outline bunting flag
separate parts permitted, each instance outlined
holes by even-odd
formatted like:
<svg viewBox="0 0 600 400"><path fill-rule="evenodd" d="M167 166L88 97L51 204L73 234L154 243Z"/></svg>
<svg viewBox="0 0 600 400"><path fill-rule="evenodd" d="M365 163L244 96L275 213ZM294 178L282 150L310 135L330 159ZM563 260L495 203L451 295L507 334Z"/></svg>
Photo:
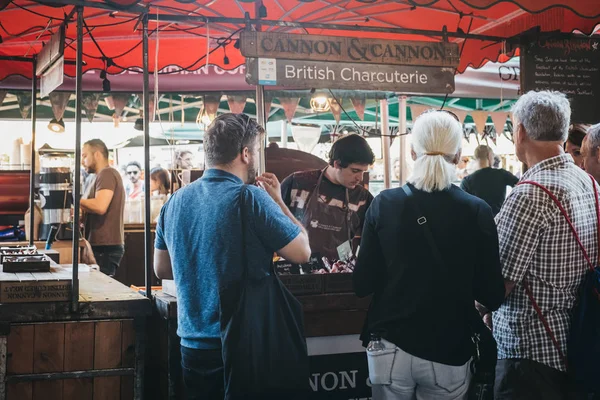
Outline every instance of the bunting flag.
<svg viewBox="0 0 600 400"><path fill-rule="evenodd" d="M504 127L507 119L508 113L504 111L505 112L492 112L490 113L495 129L497 137L498 136L502 135L504 131Z"/></svg>
<svg viewBox="0 0 600 400"><path fill-rule="evenodd" d="M53 115L57 122L63 119L64 113L69 101L71 94L63 92L51 92L49 95L49 99L51 104Z"/></svg>
<svg viewBox="0 0 600 400"><path fill-rule="evenodd" d="M5 98L8 92L4 90L0 90L0 106L2 105Z"/></svg>
<svg viewBox="0 0 600 400"><path fill-rule="evenodd" d="M227 95L227 101L229 106L230 112L236 114L240 114L244 112L247 97L245 96L233 96L229 95L228 97ZM265 107L266 105L266 98L265 100ZM268 112L267 115L268 117Z"/></svg>
<svg viewBox="0 0 600 400"><path fill-rule="evenodd" d="M205 95L203 99L203 106L205 113L210 119L212 121L217 117L219 105L220 105L220 96L210 95Z"/></svg>
<svg viewBox="0 0 600 400"><path fill-rule="evenodd" d="M342 109L341 105L336 98L328 98L328 102L330 107L330 110L334 117L337 123L339 124L341 119L341 115ZM343 98L339 100L343 103Z"/></svg>
<svg viewBox="0 0 600 400"><path fill-rule="evenodd" d="M113 118L115 127L118 127L118 125L124 109L127 105L131 96L130 94L125 94L115 93L105 98L105 102L107 106L110 110L114 110Z"/></svg>
<svg viewBox="0 0 600 400"><path fill-rule="evenodd" d="M298 105L299 99L300 98L289 98L281 97L283 98L279 98L279 101L284 110L285 115L289 123L290 122L291 123Z"/></svg>
<svg viewBox="0 0 600 400"><path fill-rule="evenodd" d="M413 104L409 106L411 111L411 120L414 122L421 114L430 109L433 107L426 105Z"/></svg>
<svg viewBox="0 0 600 400"><path fill-rule="evenodd" d="M297 145L299 150L309 153L313 152L312 151L318 143L321 135L322 128L318 126L291 125L292 135L294 140Z"/></svg>
<svg viewBox="0 0 600 400"><path fill-rule="evenodd" d="M487 111L475 110L477 111L472 111L470 114L474 121L477 132L482 136L484 136L486 123L488 118L489 112Z"/></svg>
<svg viewBox="0 0 600 400"><path fill-rule="evenodd" d="M351 101L358 116L361 120L364 120L365 109L366 103L366 99L364 98L350 98Z"/></svg>
<svg viewBox="0 0 600 400"><path fill-rule="evenodd" d="M83 95L82 100L82 104L85 110L86 116L89 122L93 122L93 120L97 110L100 98L100 93L88 93Z"/></svg>
<svg viewBox="0 0 600 400"><path fill-rule="evenodd" d="M459 122L464 125L464 121L468 113L467 111L454 108L450 108L452 109L447 109L452 112L459 118Z"/></svg>
<svg viewBox="0 0 600 400"><path fill-rule="evenodd" d="M32 97L30 93L28 92L19 92L16 94L19 107L20 113L23 119L25 119L28 117L32 104Z"/></svg>

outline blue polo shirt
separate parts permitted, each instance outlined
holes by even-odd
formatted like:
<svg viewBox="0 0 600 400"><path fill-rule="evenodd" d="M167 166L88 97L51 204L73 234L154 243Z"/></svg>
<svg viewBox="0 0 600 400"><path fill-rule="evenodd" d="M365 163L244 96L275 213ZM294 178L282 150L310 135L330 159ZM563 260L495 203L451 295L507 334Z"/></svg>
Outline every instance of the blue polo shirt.
<svg viewBox="0 0 600 400"><path fill-rule="evenodd" d="M221 348L219 318L219 288L241 278L243 270L242 255L242 217L246 222L245 242L250 277L268 273L273 253L289 244L300 233L300 229L287 217L265 191L257 187L244 185L241 179L225 171L209 168L201 179L175 192L162 208L156 229L155 249L168 250L173 269L173 274L178 294L178 335L183 346L198 349L216 349ZM244 215L241 210L241 195L245 187Z"/></svg>

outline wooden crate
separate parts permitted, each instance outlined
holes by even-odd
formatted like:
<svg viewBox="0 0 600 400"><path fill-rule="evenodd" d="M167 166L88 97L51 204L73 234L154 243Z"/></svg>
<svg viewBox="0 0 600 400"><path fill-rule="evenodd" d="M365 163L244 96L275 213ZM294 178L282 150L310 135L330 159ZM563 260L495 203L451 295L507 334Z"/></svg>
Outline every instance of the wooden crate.
<svg viewBox="0 0 600 400"><path fill-rule="evenodd" d="M133 370L135 366L135 333L133 320L121 320L44 323L12 325L7 341L7 400L43 400L51 399L70 400L74 399L91 400L133 400L134 383ZM34 379L22 378L33 373ZM103 373L90 376L98 372ZM43 376L34 374L48 374Z"/></svg>
<svg viewBox="0 0 600 400"><path fill-rule="evenodd" d="M37 272L9 273L0 271L0 303L19 303L48 302L67 301L71 298L72 282L71 271L56 265L50 268L50 272Z"/></svg>

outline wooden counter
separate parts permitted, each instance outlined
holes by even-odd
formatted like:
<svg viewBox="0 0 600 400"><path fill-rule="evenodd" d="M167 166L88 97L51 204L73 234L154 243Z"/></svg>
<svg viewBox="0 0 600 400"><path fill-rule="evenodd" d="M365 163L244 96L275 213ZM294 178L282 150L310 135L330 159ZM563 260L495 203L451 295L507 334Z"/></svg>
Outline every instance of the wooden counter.
<svg viewBox="0 0 600 400"><path fill-rule="evenodd" d="M72 312L68 301L36 303L20 303L0 304L0 400L79 399L102 400L143 399L145 331L145 321L152 309L150 300L100 272L79 272L80 295L79 312Z"/></svg>
<svg viewBox="0 0 600 400"><path fill-rule="evenodd" d="M156 358L149 360L149 368L153 377L148 380L154 384L151 390L160 394L162 399L174 400L183 399L184 390L181 373L180 354L180 341L176 333L177 329L177 298L159 291L153 293L153 302L154 310L151 324L153 329L149 336L150 346L159 350L152 355ZM370 303L370 298L359 299L352 293L297 296L304 308L305 330L307 338L332 337L347 335L356 335L361 332L368 307Z"/></svg>

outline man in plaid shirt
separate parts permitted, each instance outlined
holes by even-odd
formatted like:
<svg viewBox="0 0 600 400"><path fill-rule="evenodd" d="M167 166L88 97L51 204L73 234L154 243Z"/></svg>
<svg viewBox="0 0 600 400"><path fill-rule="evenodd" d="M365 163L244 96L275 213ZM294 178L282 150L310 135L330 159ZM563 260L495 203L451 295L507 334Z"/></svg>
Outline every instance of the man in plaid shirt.
<svg viewBox="0 0 600 400"><path fill-rule="evenodd" d="M498 359L495 394L495 399L565 399L569 390L565 363L525 292L524 281L529 283L533 296L560 346L562 354L566 354L571 314L588 265L565 219L556 205L543 190L530 184L520 184L513 190L496 218L500 244L500 255L506 290L506 301L493 315L494 335L498 343ZM597 260L597 224L593 180L582 170L575 165L571 156L563 152L563 144L567 137L571 111L566 95L555 92L529 92L519 99L513 109L515 131L514 138L517 157L530 167L520 181L534 181L548 188L558 199L566 211L591 259Z"/></svg>

